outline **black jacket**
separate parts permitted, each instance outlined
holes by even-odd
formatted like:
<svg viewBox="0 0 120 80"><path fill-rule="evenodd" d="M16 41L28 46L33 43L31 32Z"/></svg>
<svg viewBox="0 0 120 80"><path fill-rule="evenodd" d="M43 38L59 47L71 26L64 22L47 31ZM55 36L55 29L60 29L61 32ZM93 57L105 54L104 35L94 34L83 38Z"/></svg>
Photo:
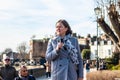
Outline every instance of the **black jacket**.
<svg viewBox="0 0 120 80"><path fill-rule="evenodd" d="M2 66L0 69L0 76L5 80L15 80L13 79L17 76L17 72L15 68L9 65L5 66Z"/></svg>
<svg viewBox="0 0 120 80"><path fill-rule="evenodd" d="M36 80L34 76L30 75L25 78L28 80ZM23 80L21 77L17 77L13 80Z"/></svg>

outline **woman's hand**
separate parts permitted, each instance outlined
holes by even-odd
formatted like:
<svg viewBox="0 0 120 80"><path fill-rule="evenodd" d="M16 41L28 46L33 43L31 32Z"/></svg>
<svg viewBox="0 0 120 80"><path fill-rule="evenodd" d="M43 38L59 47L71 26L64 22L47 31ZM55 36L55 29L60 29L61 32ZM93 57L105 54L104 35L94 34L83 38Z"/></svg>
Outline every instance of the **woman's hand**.
<svg viewBox="0 0 120 80"><path fill-rule="evenodd" d="M60 42L57 44L56 51L57 51L61 49L62 48L64 44Z"/></svg>

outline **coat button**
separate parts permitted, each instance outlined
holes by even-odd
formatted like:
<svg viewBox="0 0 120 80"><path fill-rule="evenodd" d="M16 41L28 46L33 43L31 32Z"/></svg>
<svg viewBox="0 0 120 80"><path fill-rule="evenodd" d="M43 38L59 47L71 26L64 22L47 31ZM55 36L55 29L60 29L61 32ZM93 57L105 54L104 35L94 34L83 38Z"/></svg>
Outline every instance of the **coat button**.
<svg viewBox="0 0 120 80"><path fill-rule="evenodd" d="M61 67L63 65L60 64L59 66Z"/></svg>

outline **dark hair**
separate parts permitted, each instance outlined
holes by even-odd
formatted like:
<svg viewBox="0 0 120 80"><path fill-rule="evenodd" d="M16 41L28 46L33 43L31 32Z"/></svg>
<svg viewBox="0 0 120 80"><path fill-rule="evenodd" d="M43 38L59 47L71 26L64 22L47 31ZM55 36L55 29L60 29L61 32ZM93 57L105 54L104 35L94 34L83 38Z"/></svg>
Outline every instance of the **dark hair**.
<svg viewBox="0 0 120 80"><path fill-rule="evenodd" d="M57 21L56 24L60 22L61 23L66 27L64 28L68 28L68 31L67 29L66 35L71 34L72 34L72 31L70 26L66 20L62 19L61 19Z"/></svg>
<svg viewBox="0 0 120 80"><path fill-rule="evenodd" d="M23 69L21 68L26 68L26 69L28 68L24 65L21 65L19 70Z"/></svg>

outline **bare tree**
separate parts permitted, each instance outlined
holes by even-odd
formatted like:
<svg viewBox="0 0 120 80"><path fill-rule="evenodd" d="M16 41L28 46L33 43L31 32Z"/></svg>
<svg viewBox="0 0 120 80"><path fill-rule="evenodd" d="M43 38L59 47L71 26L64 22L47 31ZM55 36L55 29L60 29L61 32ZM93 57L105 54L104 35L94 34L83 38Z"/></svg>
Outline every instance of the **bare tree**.
<svg viewBox="0 0 120 80"><path fill-rule="evenodd" d="M1 59L3 56L3 54L5 54L10 57L13 57L13 52L11 48L5 48L1 55Z"/></svg>
<svg viewBox="0 0 120 80"><path fill-rule="evenodd" d="M101 11L101 14L100 12L99 17L97 17L97 21L100 26L103 30L111 39L114 43L115 47L116 45L116 50L118 50L117 53L119 52L120 54L120 15L119 14L120 8L119 4L120 6L120 0L95 0L95 2L98 8L99 7Z"/></svg>
<svg viewBox="0 0 120 80"><path fill-rule="evenodd" d="M119 62L120 60L120 14L119 16L120 10L120 0L95 0L95 2L97 6L94 10L96 9L101 10L101 14L100 12L97 16L97 21L99 25L106 34L113 42L115 46L114 54L115 53L119 55Z"/></svg>
<svg viewBox="0 0 120 80"><path fill-rule="evenodd" d="M26 42L23 42L19 44L17 48L18 53L19 51L20 57L21 59L25 59L25 55L27 52L27 46Z"/></svg>
<svg viewBox="0 0 120 80"><path fill-rule="evenodd" d="M11 53L12 51L12 49L10 48L6 48L4 51L5 54Z"/></svg>

